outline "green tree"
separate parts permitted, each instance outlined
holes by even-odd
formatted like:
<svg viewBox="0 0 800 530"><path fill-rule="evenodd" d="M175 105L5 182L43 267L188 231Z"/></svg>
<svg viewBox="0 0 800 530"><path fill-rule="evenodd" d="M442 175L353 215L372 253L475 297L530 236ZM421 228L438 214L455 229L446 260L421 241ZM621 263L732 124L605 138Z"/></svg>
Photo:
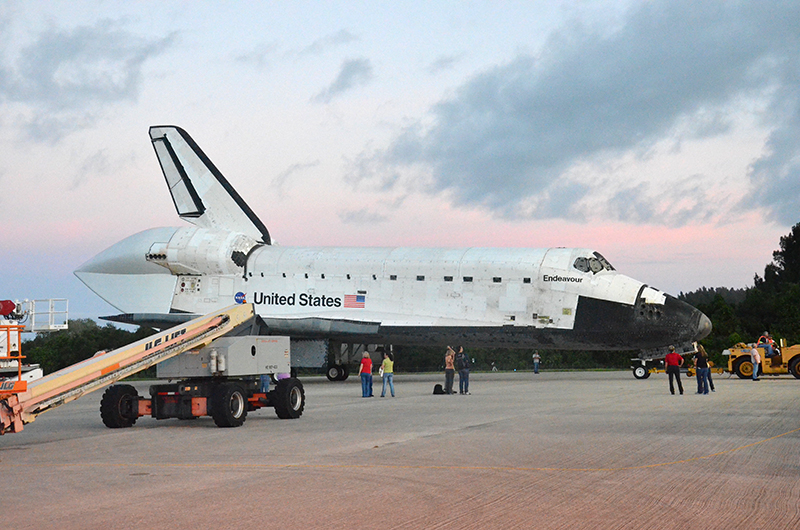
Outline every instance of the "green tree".
<svg viewBox="0 0 800 530"><path fill-rule="evenodd" d="M755 283L756 288L768 289L769 288L778 289L783 285L800 283L800 222L794 226L789 234L780 238L780 250L773 251L773 263L768 264L765 268L764 279L760 278L756 274Z"/></svg>

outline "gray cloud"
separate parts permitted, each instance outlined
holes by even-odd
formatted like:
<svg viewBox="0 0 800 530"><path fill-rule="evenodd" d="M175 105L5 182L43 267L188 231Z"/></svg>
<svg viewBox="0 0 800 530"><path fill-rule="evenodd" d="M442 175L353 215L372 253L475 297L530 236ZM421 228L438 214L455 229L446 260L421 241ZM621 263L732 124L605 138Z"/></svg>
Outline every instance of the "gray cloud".
<svg viewBox="0 0 800 530"><path fill-rule="evenodd" d="M320 160L316 160L309 163L297 163L293 164L288 168L279 174L273 179L271 184L277 191L279 196L283 195L285 186L288 180L295 175L304 171L307 169L315 167L320 164Z"/></svg>
<svg viewBox="0 0 800 530"><path fill-rule="evenodd" d="M316 40L311 44L298 52L298 55L319 55L333 48L351 43L360 40L360 38L343 29L335 33Z"/></svg>
<svg viewBox="0 0 800 530"><path fill-rule="evenodd" d="M782 122L772 133L767 143L768 153L757 160L751 167L751 179L753 183L753 194L739 205L744 208L763 207L768 218L787 226L792 226L800 221L800 104L798 90L800 86L800 79L794 79L795 87L786 87L783 91L787 98L784 102L788 108L782 117L775 117ZM795 67L795 75L800 71Z"/></svg>
<svg viewBox="0 0 800 530"><path fill-rule="evenodd" d="M441 72L449 70L455 67L461 60L464 56L464 54L459 54L457 55L452 55L439 57L426 68L427 73L435 75Z"/></svg>
<svg viewBox="0 0 800 530"><path fill-rule="evenodd" d="M265 68L268 64L268 59L276 53L279 47L277 42L271 42L273 43L259 45L247 52L240 54L235 57L236 61L241 63L254 65L258 68Z"/></svg>
<svg viewBox="0 0 800 530"><path fill-rule="evenodd" d="M363 209L352 211L344 211L339 213L338 215L341 221L347 224L374 224L386 222L389 218L376 212L371 212L366 208L361 208Z"/></svg>
<svg viewBox="0 0 800 530"><path fill-rule="evenodd" d="M142 79L142 67L147 60L160 54L174 41L174 35L155 40L139 38L126 31L113 21L103 20L92 26L82 26L69 30L52 28L40 34L34 42L22 49L13 66L5 64L0 65L0 98L11 103L21 104L30 111L31 117L26 127L31 137L40 140L56 141L73 130L90 125L106 107L121 101L133 101L138 97Z"/></svg>
<svg viewBox="0 0 800 530"><path fill-rule="evenodd" d="M510 62L475 76L456 91L455 95L431 108L432 126L413 125L398 135L387 149L363 156L350 178L389 187L399 185L398 172L417 174L415 184L434 194L447 191L457 204L482 207L506 217L575 218L598 192L607 195L604 215L635 222L661 221L665 210L654 206L658 201L679 200L680 196L657 197L658 190L601 180L589 182L580 167L631 152L640 154L664 139L713 137L729 131L736 118L730 111L743 101L767 101L766 111L757 116L774 131L768 143L772 151L753 164L752 177L763 202L777 201L773 218L788 224L796 223L800 202L800 43L800 5L796 2L696 2L692 0L662 0L642 3L631 9L615 32L573 25L551 36L537 57L522 55ZM666 208L667 223L684 223L708 214L683 205L678 213ZM688 187L683 191L701 196L706 192Z"/></svg>
<svg viewBox="0 0 800 530"><path fill-rule="evenodd" d="M344 61L336 78L332 83L313 98L312 101L319 103L328 103L335 97L357 86L362 86L367 84L373 77L373 72L371 62L365 58L345 60Z"/></svg>

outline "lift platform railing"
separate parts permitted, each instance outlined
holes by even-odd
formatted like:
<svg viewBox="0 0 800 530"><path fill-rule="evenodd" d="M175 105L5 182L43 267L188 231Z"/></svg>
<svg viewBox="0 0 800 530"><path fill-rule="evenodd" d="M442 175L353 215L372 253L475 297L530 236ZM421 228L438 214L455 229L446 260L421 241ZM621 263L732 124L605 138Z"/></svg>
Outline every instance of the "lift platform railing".
<svg viewBox="0 0 800 530"><path fill-rule="evenodd" d="M17 371L17 379L10 378L4 381L0 381L0 400L4 395L23 392L27 389L27 382L22 379L22 360L26 357L20 354L21 334L25 326L18 324L0 324L0 341L4 347L0 348L0 362L9 362L12 366L16 363Z"/></svg>
<svg viewBox="0 0 800 530"><path fill-rule="evenodd" d="M186 351L207 346L215 339L228 333L238 326L253 318L254 314L252 303L232 306L177 326L113 351L102 353L29 383L25 391L0 398L0 434L22 431L24 425L35 420L39 414L89 393Z"/></svg>

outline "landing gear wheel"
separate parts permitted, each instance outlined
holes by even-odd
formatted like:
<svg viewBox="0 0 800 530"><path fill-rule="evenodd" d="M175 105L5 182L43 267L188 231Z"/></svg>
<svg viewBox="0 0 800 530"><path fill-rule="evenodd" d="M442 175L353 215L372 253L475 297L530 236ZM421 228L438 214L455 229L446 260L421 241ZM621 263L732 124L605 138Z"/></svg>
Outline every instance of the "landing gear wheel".
<svg viewBox="0 0 800 530"><path fill-rule="evenodd" d="M294 378L288 378L278 382L275 390L271 392L270 400L274 407L277 416L281 419L294 419L298 418L302 415L305 404L305 398L303 385L300 381Z"/></svg>
<svg viewBox="0 0 800 530"><path fill-rule="evenodd" d="M349 374L350 371L348 366L346 365L341 365L341 374L339 380L342 381L346 380L348 378Z"/></svg>
<svg viewBox="0 0 800 530"><path fill-rule="evenodd" d="M745 357L736 360L734 364L733 369L737 376L742 379L752 378L753 372L753 365L750 359Z"/></svg>
<svg viewBox="0 0 800 530"><path fill-rule="evenodd" d="M242 425L246 419L247 411L247 399L241 386L233 383L221 383L212 391L211 398L211 407L210 414L215 423L219 427L237 427Z"/></svg>
<svg viewBox="0 0 800 530"><path fill-rule="evenodd" d="M789 365L789 372L796 378L800 379L800 357L799 357L792 360Z"/></svg>
<svg viewBox="0 0 800 530"><path fill-rule="evenodd" d="M649 377L651 373L647 370L645 366L637 366L633 368L633 374L636 379L645 379Z"/></svg>
<svg viewBox="0 0 800 530"><path fill-rule="evenodd" d="M100 412L103 423L109 428L125 428L133 426L138 418L138 394L134 387L130 385L111 385L104 393L101 400Z"/></svg>
<svg viewBox="0 0 800 530"><path fill-rule="evenodd" d="M341 365L330 365L327 370L326 375L329 381L337 381L341 380L343 370Z"/></svg>

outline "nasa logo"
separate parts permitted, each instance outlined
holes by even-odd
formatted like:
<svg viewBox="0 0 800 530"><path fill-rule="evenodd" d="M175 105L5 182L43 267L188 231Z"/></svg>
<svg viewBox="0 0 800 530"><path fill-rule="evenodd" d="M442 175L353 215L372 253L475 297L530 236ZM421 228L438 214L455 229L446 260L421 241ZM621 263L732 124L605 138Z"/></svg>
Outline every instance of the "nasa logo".
<svg viewBox="0 0 800 530"><path fill-rule="evenodd" d="M246 298L245 293L241 292L237 292L234 297L237 304L242 304L246 303Z"/></svg>

